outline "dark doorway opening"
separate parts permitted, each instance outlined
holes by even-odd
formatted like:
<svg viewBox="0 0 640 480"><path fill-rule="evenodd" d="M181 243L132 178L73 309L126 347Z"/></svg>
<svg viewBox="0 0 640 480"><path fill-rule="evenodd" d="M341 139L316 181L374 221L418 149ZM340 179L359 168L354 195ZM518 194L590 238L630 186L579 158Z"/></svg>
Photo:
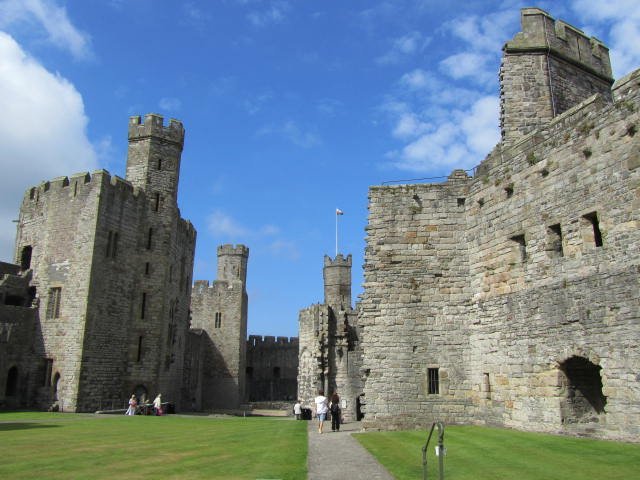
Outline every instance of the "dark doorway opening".
<svg viewBox="0 0 640 480"><path fill-rule="evenodd" d="M597 422L599 414L605 413L606 399L602 392L601 367L583 357L573 356L563 362L559 367L560 375L559 384L563 392L561 400L561 411L562 423L584 423Z"/></svg>

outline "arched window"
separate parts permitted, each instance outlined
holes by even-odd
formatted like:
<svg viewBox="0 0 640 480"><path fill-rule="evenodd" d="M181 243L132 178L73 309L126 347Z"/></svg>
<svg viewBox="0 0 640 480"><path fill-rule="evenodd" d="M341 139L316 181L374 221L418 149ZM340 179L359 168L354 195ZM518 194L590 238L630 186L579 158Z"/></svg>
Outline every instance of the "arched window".
<svg viewBox="0 0 640 480"><path fill-rule="evenodd" d="M18 370L16 366L9 369L7 377L6 387L5 394L6 396L11 397L16 396L17 392L18 382Z"/></svg>

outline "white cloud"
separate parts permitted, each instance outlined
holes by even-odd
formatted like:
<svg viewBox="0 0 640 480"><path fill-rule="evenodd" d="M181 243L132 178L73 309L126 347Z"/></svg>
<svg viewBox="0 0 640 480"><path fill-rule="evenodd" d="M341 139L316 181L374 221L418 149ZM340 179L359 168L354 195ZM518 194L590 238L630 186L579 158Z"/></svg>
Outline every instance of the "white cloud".
<svg viewBox="0 0 640 480"><path fill-rule="evenodd" d="M299 259L301 255L299 250L295 242L286 240L277 240L268 245L268 249L274 256L286 258L290 260L294 261Z"/></svg>
<svg viewBox="0 0 640 480"><path fill-rule="evenodd" d="M58 6L55 0L0 0L0 28L6 29L26 27L26 31L30 34L41 31L39 25L46 33L47 41L60 48L69 51L76 59L87 59L92 57L89 35L77 29L68 18L66 10L63 6Z"/></svg>
<svg viewBox="0 0 640 480"><path fill-rule="evenodd" d="M254 10L247 14L248 19L255 27L262 27L283 22L290 7L287 1L275 0L270 2L266 9Z"/></svg>
<svg viewBox="0 0 640 480"><path fill-rule="evenodd" d="M0 193L0 221L4 227L0 229L0 258L10 259L15 237L15 225L9 221L16 218L22 196L27 188L42 181L59 176L95 169L97 165L97 155L87 137L86 130L88 120L85 114L82 97L71 83L59 75L50 72L22 50L13 38L6 33L0 32L0 111L0 143L2 150L0 157L0 166L3 172Z"/></svg>
<svg viewBox="0 0 640 480"><path fill-rule="evenodd" d="M455 79L470 78L477 82L482 84L493 83L497 82L497 71L492 71L488 66L493 59L492 55L470 52L465 52L452 55L440 62L440 70L444 73Z"/></svg>
<svg viewBox="0 0 640 480"><path fill-rule="evenodd" d="M207 217L207 230L213 235L217 237L223 237L233 239L249 236L249 229L241 225L229 215L220 210L215 210Z"/></svg>
<svg viewBox="0 0 640 480"><path fill-rule="evenodd" d="M425 47L429 44L430 39L423 37L421 33L414 31L393 40L392 45L389 51L376 59L377 64L388 65L400 63L405 59L423 51Z"/></svg>
<svg viewBox="0 0 640 480"><path fill-rule="evenodd" d="M182 102L178 99L173 97L164 97L159 100L159 107L163 110L167 112L176 112L180 110L182 106Z"/></svg>
<svg viewBox="0 0 640 480"><path fill-rule="evenodd" d="M256 134L260 136L275 135L280 136L300 147L305 148L312 148L322 144L322 141L319 135L315 132L303 130L296 122L290 120L281 125L271 125L263 127Z"/></svg>

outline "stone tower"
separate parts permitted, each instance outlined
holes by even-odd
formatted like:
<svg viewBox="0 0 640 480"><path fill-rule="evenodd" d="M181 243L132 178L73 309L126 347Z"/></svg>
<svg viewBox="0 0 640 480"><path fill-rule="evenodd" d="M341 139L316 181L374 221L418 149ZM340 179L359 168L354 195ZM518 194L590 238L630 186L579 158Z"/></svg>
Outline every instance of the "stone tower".
<svg viewBox="0 0 640 480"><path fill-rule="evenodd" d="M323 275L324 279L324 304L315 304L299 312L298 398L302 400L304 405L311 406L318 390L322 388L328 396L336 390L341 398L343 416L347 421L360 420L359 401L363 388L361 368L362 364L362 350L360 344L361 331L358 325L357 315L351 304L351 277L352 255L337 254L334 259L328 256L324 257Z"/></svg>
<svg viewBox="0 0 640 480"><path fill-rule="evenodd" d="M503 142L506 146L515 143L519 138L548 123L554 118L594 94L599 93L610 100L613 81L608 50L598 39L587 37L582 31L559 20L555 20L546 12L537 8L523 8L521 12L522 31L504 45L500 74L501 104L501 126Z"/></svg>
<svg viewBox="0 0 640 480"><path fill-rule="evenodd" d="M343 310L351 308L351 278L352 256L349 254L346 258L341 254L337 254L334 260L325 254L324 261L323 275L324 281L324 303Z"/></svg>
<svg viewBox="0 0 640 480"><path fill-rule="evenodd" d="M103 170L54 179L27 190L21 206L14 259L33 271L31 285L39 298L38 324L43 340L38 355L45 360L47 375L43 380L50 388L49 403L56 402L66 411L92 411L124 405L132 392L149 396L162 392L165 399L180 408L185 338L188 331L188 310L196 233L189 222L181 218L177 203L177 184L184 133L181 122L173 120L165 128L162 117L150 113L143 119L134 116L129 122L129 150L126 181Z"/></svg>
<svg viewBox="0 0 640 480"><path fill-rule="evenodd" d="M199 363L202 367L191 372L191 382L198 386L195 398L195 407L202 410L238 408L245 399L246 351L248 298L246 290L246 280L249 249L243 245L227 245L218 246L218 277L211 285L205 280L196 280L191 300L192 322L192 333L199 335Z"/></svg>

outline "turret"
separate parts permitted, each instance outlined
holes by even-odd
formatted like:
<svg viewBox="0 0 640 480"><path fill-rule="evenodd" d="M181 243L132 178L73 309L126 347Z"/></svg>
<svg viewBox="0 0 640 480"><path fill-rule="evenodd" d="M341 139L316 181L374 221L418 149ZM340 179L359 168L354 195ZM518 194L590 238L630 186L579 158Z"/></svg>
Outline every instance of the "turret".
<svg viewBox="0 0 640 480"><path fill-rule="evenodd" d="M324 261L323 275L324 281L324 303L342 310L351 309L351 276L352 256L343 257L342 253L337 255L334 260L325 254Z"/></svg>
<svg viewBox="0 0 640 480"><path fill-rule="evenodd" d="M249 253L248 247L240 244L236 246L230 244L226 244L218 247L217 251L218 263L217 280L226 281L240 281L246 285L247 264Z"/></svg>
<svg viewBox="0 0 640 480"><path fill-rule="evenodd" d="M171 119L168 126L164 126L164 121L162 116L155 114L146 114L143 123L140 116L130 117L128 132L129 143L126 173L126 179L136 186L145 190L152 201L163 202L170 200L172 204L176 204L181 156L184 142L184 128L180 121Z"/></svg>
<svg viewBox="0 0 640 480"><path fill-rule="evenodd" d="M611 100L611 87L613 83L608 49L596 38L589 38L580 30L559 20L557 21L544 11L537 8L523 8L521 12L522 31L503 46L503 57L500 73L501 105L501 126L503 141L508 145L515 143L519 138L548 123L554 118L596 93L602 94L607 100Z"/></svg>

